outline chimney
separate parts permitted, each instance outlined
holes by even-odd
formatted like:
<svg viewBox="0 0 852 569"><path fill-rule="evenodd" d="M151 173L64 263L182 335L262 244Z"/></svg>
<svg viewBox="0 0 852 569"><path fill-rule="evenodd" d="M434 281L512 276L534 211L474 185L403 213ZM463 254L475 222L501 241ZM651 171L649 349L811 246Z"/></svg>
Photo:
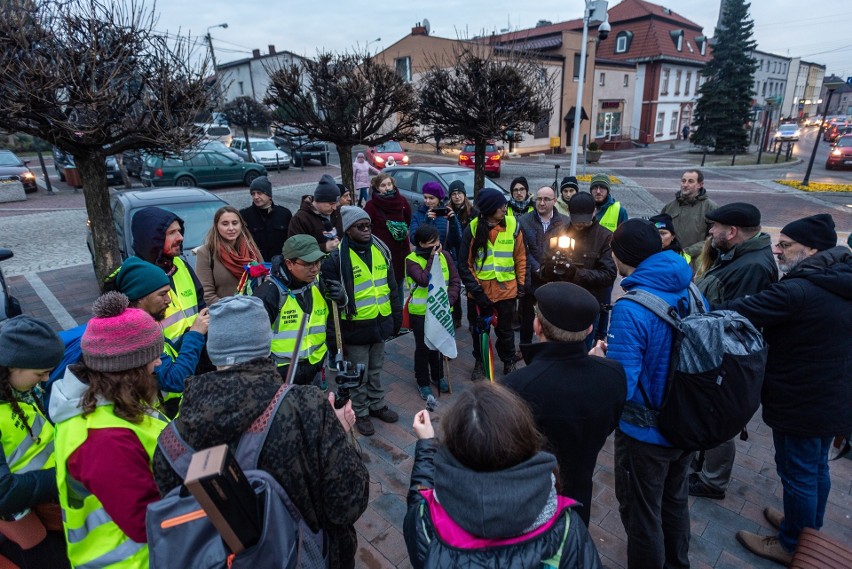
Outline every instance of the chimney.
<svg viewBox="0 0 852 569"><path fill-rule="evenodd" d="M252 52L252 58L254 59L258 59L261 57L260 53L260 49L253 49Z"/></svg>
<svg viewBox="0 0 852 569"><path fill-rule="evenodd" d="M276 55L276 50L274 45L270 44L268 47L269 55Z"/></svg>
<svg viewBox="0 0 852 569"><path fill-rule="evenodd" d="M417 22L415 26L413 28L412 26L411 35L424 35L424 36L428 35L428 33L426 27L420 24L422 23L418 22Z"/></svg>

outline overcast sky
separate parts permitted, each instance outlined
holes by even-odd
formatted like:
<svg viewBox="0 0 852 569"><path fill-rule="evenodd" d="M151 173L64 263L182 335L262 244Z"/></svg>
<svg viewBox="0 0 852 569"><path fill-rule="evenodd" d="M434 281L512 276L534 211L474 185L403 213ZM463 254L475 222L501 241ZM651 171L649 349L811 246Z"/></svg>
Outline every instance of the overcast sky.
<svg viewBox="0 0 852 569"><path fill-rule="evenodd" d="M249 2L236 2L232 0L161 0L156 8L160 15L158 30L191 32L193 36L204 36L208 27L227 22L228 29L216 28L210 30L218 63L249 57L255 47L266 53L268 44L303 55L314 56L319 48L341 51L368 45L371 52L384 49L407 35L416 22L429 19L433 35L452 38L467 37L509 29L514 30L532 27L541 19L557 22L582 17L583 0L432 0L414 3L403 0L370 2L341 0ZM759 50L825 64L828 72L845 77L852 76L852 4L846 0L821 0L812 4L798 0L754 0L751 5L751 16L755 23L755 36ZM702 0L669 0L658 3L701 25L706 35L712 35L717 21L719 3ZM612 0L610 8L620 1Z"/></svg>

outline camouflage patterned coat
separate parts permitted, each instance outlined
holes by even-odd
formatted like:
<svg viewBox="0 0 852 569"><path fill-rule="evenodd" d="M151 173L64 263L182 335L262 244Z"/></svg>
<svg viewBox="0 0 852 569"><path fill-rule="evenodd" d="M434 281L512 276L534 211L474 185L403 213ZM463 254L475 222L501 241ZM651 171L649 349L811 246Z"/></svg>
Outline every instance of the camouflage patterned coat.
<svg viewBox="0 0 852 569"><path fill-rule="evenodd" d="M310 386L294 386L286 396L279 409L259 459L259 467L273 475L288 493L311 528L316 531L322 526L331 540L331 567L352 566L357 549L357 537L353 524L366 509L368 501L369 474L355 448L349 443L332 407L318 388ZM266 407L283 381L272 359L262 357L226 369L188 378L176 426L191 447L200 449L227 443L234 452L240 436ZM170 467L158 448L154 457L154 476L163 496L182 482Z"/></svg>

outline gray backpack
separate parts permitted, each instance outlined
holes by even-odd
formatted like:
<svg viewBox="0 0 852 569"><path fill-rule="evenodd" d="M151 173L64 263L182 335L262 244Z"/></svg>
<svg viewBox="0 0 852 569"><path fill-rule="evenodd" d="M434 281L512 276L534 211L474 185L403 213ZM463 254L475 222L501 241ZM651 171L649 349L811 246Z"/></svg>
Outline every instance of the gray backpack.
<svg viewBox="0 0 852 569"><path fill-rule="evenodd" d="M216 569L228 567L234 569L258 569L327 568L329 564L325 533L321 530L316 533L311 531L286 492L270 474L257 468L259 457L274 417L290 386L283 384L267 407L240 438L235 457L264 507L261 538L257 544L237 555L233 555L226 547L219 533L207 518L193 515L202 508L183 485L176 487L161 500L148 505L146 521L150 561L150 567L158 569ZM194 451L185 441L172 421L159 436L158 445L168 462L181 479L185 478Z"/></svg>

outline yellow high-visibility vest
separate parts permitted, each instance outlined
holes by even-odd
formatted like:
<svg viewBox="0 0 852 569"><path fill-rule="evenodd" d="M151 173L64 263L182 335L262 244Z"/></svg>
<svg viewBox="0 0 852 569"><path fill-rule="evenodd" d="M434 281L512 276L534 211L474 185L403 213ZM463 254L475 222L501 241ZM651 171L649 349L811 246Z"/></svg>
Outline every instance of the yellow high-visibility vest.
<svg viewBox="0 0 852 569"><path fill-rule="evenodd" d="M390 292L388 281L388 263L381 251L375 244L371 244L371 261L372 267L367 267L359 255L350 249L350 258L353 272L355 315L350 319L355 321L364 320L370 320L376 318L380 315L387 316L391 314Z"/></svg>
<svg viewBox="0 0 852 569"><path fill-rule="evenodd" d="M409 313L413 315L425 315L428 298L428 287L424 287L417 285L412 278L406 275L406 280L411 291L411 299L409 302ZM449 284L449 270L445 256L439 252L436 256L440 258L441 268L445 281ZM425 269L427 260L415 253L410 253L405 260L412 260L418 264L421 268Z"/></svg>
<svg viewBox="0 0 852 569"><path fill-rule="evenodd" d="M197 296L194 282L187 266L181 258L176 257L172 260L176 268L172 278L174 285L169 292L171 302L165 313L165 317L160 323L165 337L170 340L175 341L193 324L199 311L199 300Z"/></svg>
<svg viewBox="0 0 852 569"><path fill-rule="evenodd" d="M504 231L498 231L494 244L488 239L484 262L480 265L480 259L475 259L473 263L477 278L481 280L496 280L500 282L507 282L516 279L514 258L515 238L515 233L517 225L517 219L513 216L507 216L505 219L506 227ZM470 224L471 234L475 236L479 218L474 218Z"/></svg>

